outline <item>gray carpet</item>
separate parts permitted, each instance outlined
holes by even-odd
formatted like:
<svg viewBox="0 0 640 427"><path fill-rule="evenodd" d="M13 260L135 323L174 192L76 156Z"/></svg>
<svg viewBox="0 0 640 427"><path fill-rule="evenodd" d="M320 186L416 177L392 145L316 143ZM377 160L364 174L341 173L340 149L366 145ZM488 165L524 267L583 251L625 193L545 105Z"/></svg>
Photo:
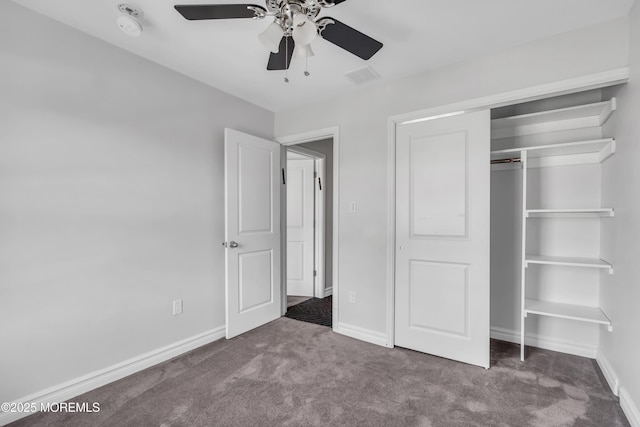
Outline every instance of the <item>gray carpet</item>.
<svg viewBox="0 0 640 427"><path fill-rule="evenodd" d="M519 361L518 346L498 341L492 341L492 368L487 370L403 349L387 349L335 334L329 328L282 318L233 340L221 340L179 357L73 399L77 402L101 402L101 412L91 414L36 414L17 422L13 426L350 426L556 426L605 427L628 426L621 409L592 360L533 348L524 364Z"/></svg>

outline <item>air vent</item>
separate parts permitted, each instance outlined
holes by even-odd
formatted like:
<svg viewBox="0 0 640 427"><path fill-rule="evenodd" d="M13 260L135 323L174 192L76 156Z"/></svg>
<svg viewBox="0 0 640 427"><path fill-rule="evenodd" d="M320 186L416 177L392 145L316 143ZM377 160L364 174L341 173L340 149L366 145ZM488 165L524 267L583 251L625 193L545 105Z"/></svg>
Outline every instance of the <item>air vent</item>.
<svg viewBox="0 0 640 427"><path fill-rule="evenodd" d="M350 72L345 74L345 77L355 84L360 85L372 80L380 78L380 75L374 70L368 66L367 67Z"/></svg>

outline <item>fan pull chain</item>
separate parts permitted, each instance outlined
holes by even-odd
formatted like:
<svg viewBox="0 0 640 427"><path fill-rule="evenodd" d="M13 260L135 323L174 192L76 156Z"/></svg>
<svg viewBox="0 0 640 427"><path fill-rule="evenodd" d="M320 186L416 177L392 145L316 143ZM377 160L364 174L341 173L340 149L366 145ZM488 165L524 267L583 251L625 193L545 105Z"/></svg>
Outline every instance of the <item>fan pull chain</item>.
<svg viewBox="0 0 640 427"><path fill-rule="evenodd" d="M308 46L305 50L305 62L306 62L304 74L307 78L308 76L309 78L310 74L308 70L308 61L309 53Z"/></svg>
<svg viewBox="0 0 640 427"><path fill-rule="evenodd" d="M288 51L288 37L285 37L285 75L284 82L287 83L289 82L288 75L288 71L289 65L288 60L289 56Z"/></svg>

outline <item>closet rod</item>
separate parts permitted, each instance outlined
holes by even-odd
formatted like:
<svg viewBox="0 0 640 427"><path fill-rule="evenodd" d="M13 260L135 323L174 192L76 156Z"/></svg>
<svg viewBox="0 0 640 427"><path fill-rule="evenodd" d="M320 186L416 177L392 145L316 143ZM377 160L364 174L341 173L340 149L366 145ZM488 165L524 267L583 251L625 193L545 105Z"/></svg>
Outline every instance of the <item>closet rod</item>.
<svg viewBox="0 0 640 427"><path fill-rule="evenodd" d="M517 163L521 163L521 159L519 158L506 158L508 159L503 159L491 160L491 164L504 164Z"/></svg>

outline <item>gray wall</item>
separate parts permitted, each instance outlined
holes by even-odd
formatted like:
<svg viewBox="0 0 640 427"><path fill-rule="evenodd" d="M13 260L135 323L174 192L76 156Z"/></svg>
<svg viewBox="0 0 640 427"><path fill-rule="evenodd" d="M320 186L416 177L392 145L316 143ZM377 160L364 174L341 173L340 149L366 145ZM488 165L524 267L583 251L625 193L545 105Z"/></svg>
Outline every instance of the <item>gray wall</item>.
<svg viewBox="0 0 640 427"><path fill-rule="evenodd" d="M378 337L388 333L387 303L388 263L389 234L388 225L388 118L395 115L453 103L624 67L628 64L628 21L626 18L601 25L563 34L462 63L452 65L377 87L363 87L359 92L329 101L317 103L276 113L275 131L277 138L336 126L340 128L339 152L340 158L339 206L333 207L339 210L339 266L338 298L339 311L338 328L343 327ZM348 201L357 201L357 214L348 213ZM348 303L349 291L357 292L357 304Z"/></svg>
<svg viewBox="0 0 640 427"><path fill-rule="evenodd" d="M617 140L616 152L603 166L603 181L602 206L615 207L615 217L610 221L603 221L601 254L604 259L611 259L615 269L615 275L603 274L600 287L602 307L613 323L613 333L602 332L600 336L600 358L607 362L620 383L620 397L623 408L631 403L635 405L636 417L640 417L640 365L637 358L640 353L640 311L637 306L640 299L640 215L640 175L638 166L640 158L640 5L636 1L630 16L631 41L630 52L631 79L628 84L611 93L618 99L618 109L612 117L611 133Z"/></svg>
<svg viewBox="0 0 640 427"><path fill-rule="evenodd" d="M299 147L306 148L326 155L326 160L325 165L326 169L325 174L325 182L323 188L326 192L325 213L325 231L326 235L325 244L325 290L332 290L333 268L333 195L333 143L332 139L327 139L296 145Z"/></svg>
<svg viewBox="0 0 640 427"><path fill-rule="evenodd" d="M267 138L273 138L273 113L199 83L4 0L0 6L0 250L0 401L11 401L224 325L224 252L220 243L224 237L223 127L231 127ZM173 317L171 310L172 299L184 299L184 315Z"/></svg>

